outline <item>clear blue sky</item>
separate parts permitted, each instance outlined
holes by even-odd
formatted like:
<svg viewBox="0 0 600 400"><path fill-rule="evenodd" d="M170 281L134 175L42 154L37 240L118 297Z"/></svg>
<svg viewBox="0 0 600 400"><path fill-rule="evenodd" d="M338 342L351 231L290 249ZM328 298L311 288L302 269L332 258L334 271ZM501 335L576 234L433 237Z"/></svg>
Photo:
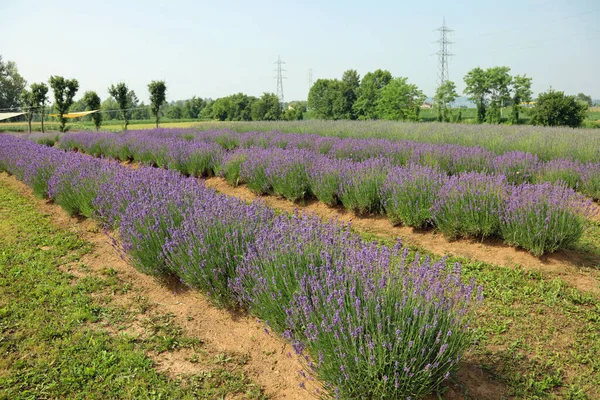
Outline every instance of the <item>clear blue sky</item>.
<svg viewBox="0 0 600 400"><path fill-rule="evenodd" d="M461 92L464 88L463 77L472 67L509 66L514 74L526 74L532 77L534 93L552 88L572 94L583 92L600 99L600 0L408 1L264 1L126 1L64 1L0 0L0 53L5 60L13 60L29 83L47 81L51 74L80 80L80 96L86 90L95 90L105 99L109 84L124 81L143 100L147 101L147 82L158 79L166 80L168 101L195 96L215 98L239 92L258 96L264 92L275 92L274 66L278 53L286 64L285 97L288 101L306 99L308 90L308 68L314 68L314 78L339 78L346 69L354 68L362 75L377 68L388 69L395 76L406 76L429 96L434 92L437 70L437 31L443 17L454 31L451 37L454 42L449 72Z"/></svg>

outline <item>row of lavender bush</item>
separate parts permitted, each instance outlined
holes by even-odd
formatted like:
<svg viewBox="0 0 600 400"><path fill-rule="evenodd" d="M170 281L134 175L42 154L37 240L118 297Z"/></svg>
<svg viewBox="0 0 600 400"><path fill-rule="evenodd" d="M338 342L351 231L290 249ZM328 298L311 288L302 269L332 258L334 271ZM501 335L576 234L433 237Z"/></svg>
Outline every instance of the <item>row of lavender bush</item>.
<svg viewBox="0 0 600 400"><path fill-rule="evenodd" d="M365 242L339 223L322 223L316 216L278 215L259 202L249 205L239 200L215 193L196 179L186 177L175 171L145 167L133 170L111 161L40 145L7 135L0 135L0 170L9 172L32 187L38 196L49 197L70 213L96 218L110 230L118 232L122 249L136 267L146 273L158 276L175 275L187 284L208 293L218 304L243 306L291 341L297 352L303 355L312 373L325 384L325 395L341 398L419 398L436 389L456 370L461 356L472 342L469 325L471 305L482 300L481 291L473 282L462 283L460 266L410 255L399 244L393 248Z"/></svg>
<svg viewBox="0 0 600 400"><path fill-rule="evenodd" d="M560 181L579 192L596 199L600 199L600 163L594 162L583 163L577 160L565 159L554 159L544 162L535 155L519 151L513 151L498 155L480 147L470 147L451 144L434 144L403 140L338 138L313 135L272 132L254 132L238 133L231 131L211 131L199 132L191 130L169 129L161 129L152 131L133 131L121 134L88 132L65 136L61 140L61 147L79 147L92 154L106 154L123 160L136 158L144 161L145 156L139 146L150 138L154 140L182 137L193 143L199 141L218 145L225 150L255 147L293 149L306 149L335 158L345 159L358 162L373 158L387 159L393 166L404 166L414 164L435 168L449 175L455 175L465 172L478 172L494 174L503 174L509 183L555 183ZM186 154L192 154L194 145L190 144ZM155 158L155 162L160 163L160 159Z"/></svg>
<svg viewBox="0 0 600 400"><path fill-rule="evenodd" d="M225 151L222 144L202 141L190 141L174 136L166 136L154 133L110 136L99 140L87 134L70 135L63 142L64 146L81 148L94 154L128 159L174 169L196 176L221 175L232 185L244 183L254 192L261 195L275 194L293 201L300 201L314 197L330 206L341 205L360 214L383 213L394 223L420 228L435 226L449 238L464 237L499 237L511 245L522 247L537 256L572 245L582 235L592 203L562 183L511 184L503 174L488 174L476 172L466 172L450 176L434 168L417 164L396 166L386 157L375 157L357 161L320 154L310 149L269 147L251 147Z"/></svg>

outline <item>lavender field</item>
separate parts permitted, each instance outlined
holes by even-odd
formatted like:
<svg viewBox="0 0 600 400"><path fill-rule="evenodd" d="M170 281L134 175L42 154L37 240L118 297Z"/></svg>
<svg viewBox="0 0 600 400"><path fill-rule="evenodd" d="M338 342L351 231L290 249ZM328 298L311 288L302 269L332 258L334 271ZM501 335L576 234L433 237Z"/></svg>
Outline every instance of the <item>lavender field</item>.
<svg viewBox="0 0 600 400"><path fill-rule="evenodd" d="M229 129L239 132L263 132L276 131L291 133L313 134L344 138L376 138L394 140L407 140L435 144L455 144L465 146L479 146L499 155L511 151L519 151L531 153L545 161L555 158L565 158L588 162L600 162L600 132L596 129L575 129L563 127L547 127L524 125L489 125L399 122L378 120L374 121L355 121L343 120L337 121L315 120L300 121L218 122L211 121L201 122L196 126L198 130Z"/></svg>
<svg viewBox="0 0 600 400"><path fill-rule="evenodd" d="M60 147L80 150L93 155L133 161L179 171L185 175L200 176L222 175L231 185L245 184L254 192L261 195L278 195L293 201L303 201L314 198L330 206L341 206L362 215L385 214L393 223L420 228L435 227L449 238L464 237L480 238L497 237L512 245L524 248L537 255L568 247L578 241L594 208L590 198L598 198L600 186L600 164L558 159L543 162L530 153L511 152L498 156L484 149L453 145L436 145L405 141L392 141L376 139L345 139L297 134L216 131L198 132L187 130L153 130L120 134L104 133L82 133L66 135L60 141Z"/></svg>

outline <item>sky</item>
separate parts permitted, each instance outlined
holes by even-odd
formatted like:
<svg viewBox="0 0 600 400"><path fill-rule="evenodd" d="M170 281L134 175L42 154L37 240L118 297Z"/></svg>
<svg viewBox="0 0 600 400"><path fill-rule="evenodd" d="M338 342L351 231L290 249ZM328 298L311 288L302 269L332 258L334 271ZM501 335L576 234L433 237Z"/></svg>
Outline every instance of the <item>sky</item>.
<svg viewBox="0 0 600 400"><path fill-rule="evenodd" d="M142 101L148 102L147 84L153 80L165 80L167 87L167 101L193 97L216 98L240 92L256 96L276 91L275 62L279 55L285 63L284 95L286 101L305 100L309 91L308 70L313 69L313 78L340 78L346 69L356 69L360 75L380 68L389 70L393 76L407 77L430 97L435 91L438 67L437 53L440 27L444 18L448 27L453 29L449 74L461 94L464 88L463 76L474 67L509 66L512 74L526 74L534 79L532 88L536 94L552 88L570 94L584 93L600 100L600 1L596 0L402 1L307 0L301 1L202 1L147 1L105 0L97 2L68 1L0 0L0 53L4 60L15 61L20 72L29 83L46 82L52 74L77 79L80 85L79 98L86 90L94 90L104 99L111 84L125 82Z"/></svg>

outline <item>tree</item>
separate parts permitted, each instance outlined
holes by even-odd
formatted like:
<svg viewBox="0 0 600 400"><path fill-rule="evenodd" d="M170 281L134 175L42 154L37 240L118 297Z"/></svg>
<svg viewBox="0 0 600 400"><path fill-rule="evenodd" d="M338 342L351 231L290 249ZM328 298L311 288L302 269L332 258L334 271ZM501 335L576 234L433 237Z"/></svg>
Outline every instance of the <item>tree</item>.
<svg viewBox="0 0 600 400"><path fill-rule="evenodd" d="M511 122L513 124L519 124L519 114L522 108L521 103L524 102L530 102L532 98L532 89L531 91L532 78L525 75L518 75L513 78L512 85L512 99Z"/></svg>
<svg viewBox="0 0 600 400"><path fill-rule="evenodd" d="M348 111L347 100L344 91L348 86L341 81L336 79L318 79L309 91L308 104L309 107L317 118L338 120L351 117Z"/></svg>
<svg viewBox="0 0 600 400"><path fill-rule="evenodd" d="M214 101L211 106L212 111L211 116L216 119L222 121L228 120L231 99L228 97L222 97L224 98L219 98Z"/></svg>
<svg viewBox="0 0 600 400"><path fill-rule="evenodd" d="M21 104L22 97L21 96L21 92L25 90L26 85L26 81L19 73L15 62L11 61L4 62L0 54L0 109L9 109L18 108Z"/></svg>
<svg viewBox="0 0 600 400"><path fill-rule="evenodd" d="M502 115L501 109L507 104L510 99L510 86L513 78L509 75L510 68L505 66L496 67L488 68L485 72L486 82L488 87L488 91L490 95L490 104L489 111L487 114L487 121L491 123L500 123Z"/></svg>
<svg viewBox="0 0 600 400"><path fill-rule="evenodd" d="M203 99L195 96L185 101L183 107L183 118L192 119L198 119L201 112L206 106L206 101Z"/></svg>
<svg viewBox="0 0 600 400"><path fill-rule="evenodd" d="M156 126L158 129L159 123L159 113L161 105L166 101L166 85L164 81L153 81L148 85L148 89L150 93L150 103L152 113L155 118Z"/></svg>
<svg viewBox="0 0 600 400"><path fill-rule="evenodd" d="M591 97L591 96L583 94L585 93L580 93L576 95L576 98L577 100L587 104L589 106L587 107L591 107L593 105L593 101Z"/></svg>
<svg viewBox="0 0 600 400"><path fill-rule="evenodd" d="M360 86L360 76L356 70L351 69L344 72L341 81L342 85L341 92L342 90L343 103L340 104L339 109L339 119L349 119L353 120L356 119L356 115L353 110L353 107L357 99L357 93Z"/></svg>
<svg viewBox="0 0 600 400"><path fill-rule="evenodd" d="M83 100L88 110L99 110L101 107L101 100L97 93L93 91L88 91L84 93ZM100 127L102 122L102 115L99 111L91 115L95 126L98 131Z"/></svg>
<svg viewBox="0 0 600 400"><path fill-rule="evenodd" d="M438 87L435 94L434 99L435 106L438 112L438 121L442 122L450 122L450 117L448 109L448 105L454 102L458 96L454 82L448 80Z"/></svg>
<svg viewBox="0 0 600 400"><path fill-rule="evenodd" d="M406 77L397 77L390 81L390 83L382 89L380 101L378 103L377 112L382 118L390 120L406 120L417 121L419 114L421 105L426 97L423 93L416 85L408 83Z"/></svg>
<svg viewBox="0 0 600 400"><path fill-rule="evenodd" d="M283 115L283 119L290 121L303 120L304 114L307 109L307 103L304 101L297 101L288 103L288 107Z"/></svg>
<svg viewBox="0 0 600 400"><path fill-rule="evenodd" d="M534 106L531 111L532 121L534 125L579 127L583 122L586 117L588 108L587 104L578 101L575 96L566 96L564 92L551 90L539 95Z"/></svg>
<svg viewBox="0 0 600 400"><path fill-rule="evenodd" d="M35 106L32 92L28 90L24 89L21 93L21 100L20 100L22 108L26 113L26 118L28 123L29 133L33 132L32 131L31 124L34 108Z"/></svg>
<svg viewBox="0 0 600 400"><path fill-rule="evenodd" d="M102 102L101 107L101 111L106 115L106 119L109 120L114 120L118 118L118 112L117 110L119 106L117 102L112 97L108 97Z"/></svg>
<svg viewBox="0 0 600 400"><path fill-rule="evenodd" d="M489 92L489 88L488 84L486 71L479 67L476 67L467 73L464 78L466 86L464 92L468 97L472 101L476 104L477 110L477 123L483 123L486 115L486 96Z"/></svg>
<svg viewBox="0 0 600 400"><path fill-rule="evenodd" d="M357 118L363 120L377 119L379 117L377 113L377 104L381 96L381 89L387 85L392 80L392 76L389 71L379 69L375 71L367 73L363 78L357 91L357 98L353 106L353 111Z"/></svg>
<svg viewBox="0 0 600 400"><path fill-rule="evenodd" d="M182 105L176 102L175 102L168 107L165 112L165 116L168 118L173 119L181 119L183 115L183 109Z"/></svg>
<svg viewBox="0 0 600 400"><path fill-rule="evenodd" d="M277 95L273 93L263 93L260 99L252 104L251 114L252 120L258 121L263 120L280 120L282 115L282 107L279 99Z"/></svg>
<svg viewBox="0 0 600 400"><path fill-rule="evenodd" d="M41 119L41 126L42 132L45 132L44 123L44 119L46 103L49 100L47 95L49 88L45 83L41 82L42 83L35 83L30 86L32 98L34 106L38 111L40 115Z"/></svg>
<svg viewBox="0 0 600 400"><path fill-rule="evenodd" d="M116 86L112 85L108 88L109 95L113 97L118 104L121 111L121 115L123 119L124 123L124 130L126 130L130 120L131 116L130 107L132 98L126 85L127 84L120 82Z"/></svg>
<svg viewBox="0 0 600 400"><path fill-rule="evenodd" d="M67 132L66 123L67 119L63 116L68 113L69 109L73 103L73 99L79 88L79 82L75 79L68 80L61 76L51 76L49 80L50 86L54 93L54 97L55 101L54 106L59 115L60 127L60 132Z"/></svg>

